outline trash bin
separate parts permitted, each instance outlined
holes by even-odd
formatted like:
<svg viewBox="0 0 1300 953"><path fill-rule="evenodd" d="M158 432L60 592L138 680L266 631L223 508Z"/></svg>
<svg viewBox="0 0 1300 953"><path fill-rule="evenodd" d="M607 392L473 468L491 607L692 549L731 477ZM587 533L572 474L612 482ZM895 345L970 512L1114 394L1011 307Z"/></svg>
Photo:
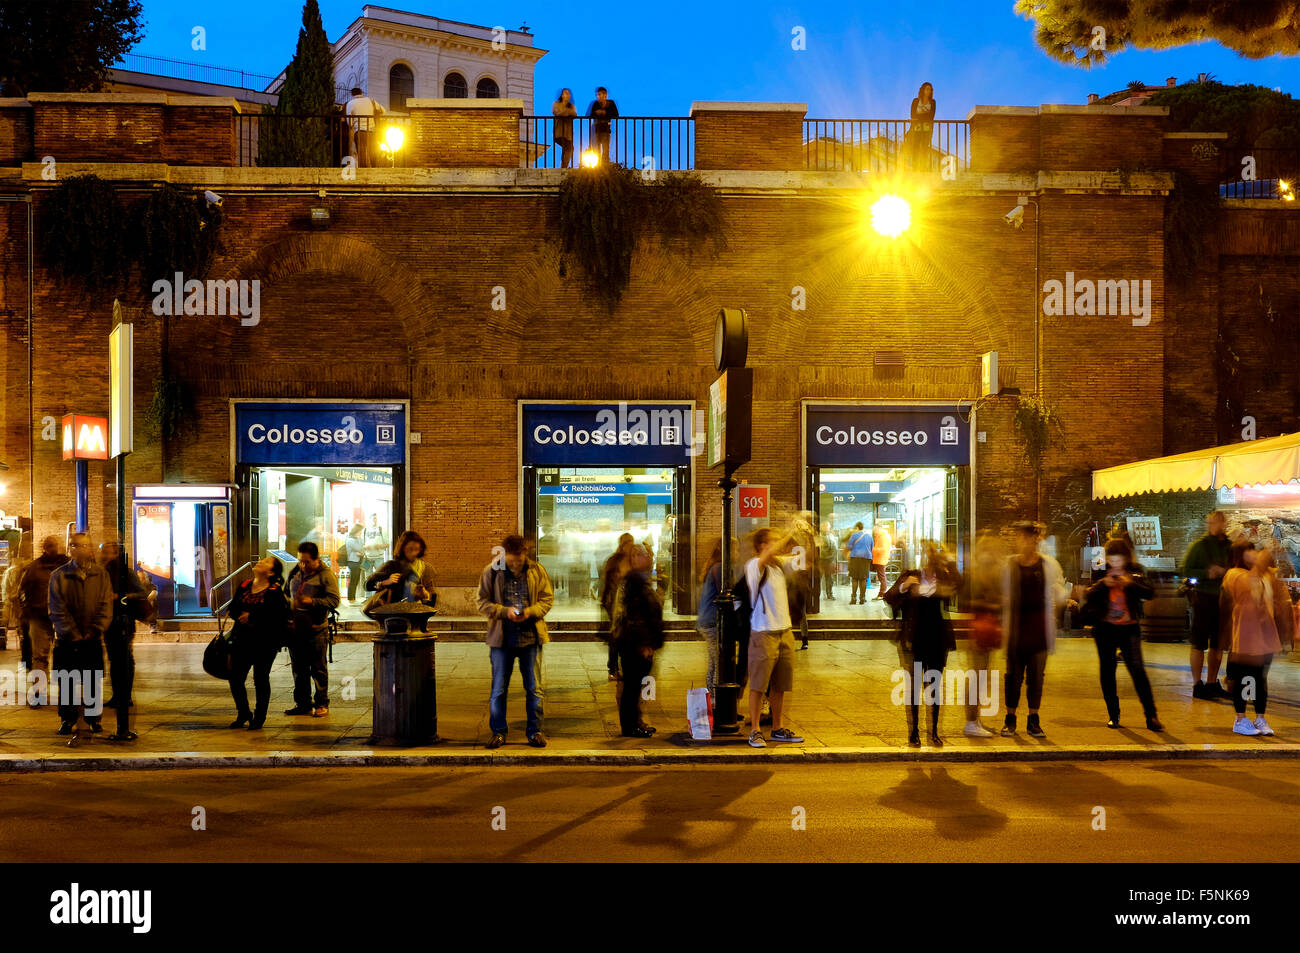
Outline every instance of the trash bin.
<svg viewBox="0 0 1300 953"><path fill-rule="evenodd" d="M436 636L431 634L396 634L387 631L374 639L373 711L371 745L412 746L438 742L435 673L435 654Z"/></svg>

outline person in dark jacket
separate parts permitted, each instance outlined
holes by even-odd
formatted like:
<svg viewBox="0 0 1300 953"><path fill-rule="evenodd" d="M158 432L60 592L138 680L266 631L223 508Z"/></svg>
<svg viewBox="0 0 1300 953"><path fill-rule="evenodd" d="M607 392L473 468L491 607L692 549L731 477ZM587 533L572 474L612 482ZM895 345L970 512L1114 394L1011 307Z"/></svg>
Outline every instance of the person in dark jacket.
<svg viewBox="0 0 1300 953"><path fill-rule="evenodd" d="M1107 568L1086 592L1084 603L1085 618L1091 621L1099 658L1101 686L1109 717L1108 728L1120 728L1120 711L1116 680L1117 652L1122 656L1142 705L1148 729L1157 732L1163 731L1163 726L1158 719L1151 686L1143 664L1140 624L1143 601L1153 598L1154 590L1135 561L1132 548L1124 538L1112 538L1105 545Z"/></svg>
<svg viewBox="0 0 1300 953"><path fill-rule="evenodd" d="M606 165L610 160L611 122L620 115L616 103L608 97L607 89L603 86L596 89L596 98L589 106L587 116L592 119L592 134L599 156L600 165Z"/></svg>
<svg viewBox="0 0 1300 953"><path fill-rule="evenodd" d="M294 707L285 711L286 715L328 716L328 613L339 606L340 599L337 578L320 558L317 544L303 540L298 547L299 560L289 575L287 586L291 598L292 628L289 645L294 675ZM314 697L311 689L315 682Z"/></svg>
<svg viewBox="0 0 1300 953"><path fill-rule="evenodd" d="M280 648L288 641L290 612L284 588L283 565L279 559L269 555L253 566L253 579L240 583L227 612L234 621L234 628L230 637L232 664L229 685L237 709L236 718L228 727L235 729L246 726L250 730L260 730L264 725L270 701L270 672ZM250 711L246 686L249 669L253 670L255 693L255 708Z"/></svg>
<svg viewBox="0 0 1300 953"><path fill-rule="evenodd" d="M933 124L937 111L937 105L934 99L932 83L925 82L919 88L917 97L912 101L910 112L910 126L905 138L910 168L919 171L929 171L929 152L933 135Z"/></svg>
<svg viewBox="0 0 1300 953"><path fill-rule="evenodd" d="M611 632L622 668L623 681L619 704L621 729L624 737L649 738L657 729L644 723L639 715L642 683L652 670L654 652L664 645L663 612L662 603L650 580L651 557L645 546L632 546L629 552L629 569L618 590Z"/></svg>
<svg viewBox="0 0 1300 953"><path fill-rule="evenodd" d="M431 563L425 559L426 543L418 533L408 530L400 535L394 546L393 558L383 564L366 581L366 591L385 594L389 603L404 602L422 603L431 607L436 605L436 593L434 572Z"/></svg>
<svg viewBox="0 0 1300 953"><path fill-rule="evenodd" d="M348 574L348 602L352 603L356 598L357 589L360 585L364 555L364 525L360 523L355 523L344 540L343 550Z"/></svg>
<svg viewBox="0 0 1300 953"><path fill-rule="evenodd" d="M634 537L629 533L622 533L618 539L616 551L608 557L602 568L601 575L600 602L605 618L597 631L608 634L612 625L617 594L627 570L628 555L634 544ZM620 679L617 647L609 637L608 666L608 677L610 681L616 681Z"/></svg>
<svg viewBox="0 0 1300 953"><path fill-rule="evenodd" d="M1220 595L1222 580L1229 568L1231 543L1226 534L1226 516L1222 511L1216 510L1207 515L1207 533L1192 544L1185 556L1182 569L1188 587L1193 613L1190 637L1190 665L1193 677L1193 698L1204 700L1229 699L1232 694L1219 683L1219 674L1225 643L1226 627L1221 624ZM1202 681L1203 664L1206 668L1206 679Z"/></svg>
<svg viewBox="0 0 1300 953"><path fill-rule="evenodd" d="M108 575L95 559L95 547L87 533L77 533L72 536L72 560L55 569L49 579L48 612L54 631L53 665L59 686L60 735L70 735L83 712L93 732L101 732L104 670L103 638L113 620L113 590Z"/></svg>
<svg viewBox="0 0 1300 953"><path fill-rule="evenodd" d="M41 554L25 570L19 584L20 617L27 626L31 645L31 670L43 672L41 677L48 686L50 667L50 659L54 638L54 632L48 609L50 579L53 572L68 562L69 557L59 551L59 537L49 536L43 540ZM37 699L31 702L32 707L39 707L44 701Z"/></svg>
<svg viewBox="0 0 1300 953"><path fill-rule="evenodd" d="M961 585L961 578L954 563L938 545L927 541L924 545L925 559L922 569L905 571L885 595L885 601L901 615L897 642L900 660L905 676L902 682L907 691L906 704L909 732L908 745L920 746L919 709L923 702L929 709L929 741L932 746L941 747L943 743L938 730L947 655L956 648L952 624L944 610Z"/></svg>
<svg viewBox="0 0 1300 953"><path fill-rule="evenodd" d="M135 573L131 569L121 545L116 541L105 541L100 548L100 562L108 574L114 593L112 622L105 636L112 696L104 706L116 710L116 732L108 738L114 741L134 741L139 736L130 729L129 722L134 676L133 642L137 617L144 614L146 594Z"/></svg>

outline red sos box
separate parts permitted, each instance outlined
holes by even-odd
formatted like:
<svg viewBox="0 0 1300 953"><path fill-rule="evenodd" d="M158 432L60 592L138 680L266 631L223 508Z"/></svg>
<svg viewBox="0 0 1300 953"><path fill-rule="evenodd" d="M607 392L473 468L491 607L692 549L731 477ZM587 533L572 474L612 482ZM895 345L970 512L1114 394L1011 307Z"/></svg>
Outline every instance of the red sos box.
<svg viewBox="0 0 1300 953"><path fill-rule="evenodd" d="M738 502L738 515L742 518L754 518L760 519L768 517L769 488L749 486L741 484L736 490Z"/></svg>

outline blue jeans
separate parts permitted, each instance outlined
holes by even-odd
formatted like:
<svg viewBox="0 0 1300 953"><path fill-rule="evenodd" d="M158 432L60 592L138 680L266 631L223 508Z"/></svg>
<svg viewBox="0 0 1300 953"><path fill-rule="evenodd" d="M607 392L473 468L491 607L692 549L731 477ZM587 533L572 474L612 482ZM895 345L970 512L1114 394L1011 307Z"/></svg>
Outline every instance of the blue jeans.
<svg viewBox="0 0 1300 953"><path fill-rule="evenodd" d="M490 730L495 734L507 734L507 704L509 684L517 658L526 696L527 724L526 734L530 738L541 730L543 713L543 694L541 686L541 645L536 644L523 648L489 648L492 671L492 684L489 704L490 718Z"/></svg>

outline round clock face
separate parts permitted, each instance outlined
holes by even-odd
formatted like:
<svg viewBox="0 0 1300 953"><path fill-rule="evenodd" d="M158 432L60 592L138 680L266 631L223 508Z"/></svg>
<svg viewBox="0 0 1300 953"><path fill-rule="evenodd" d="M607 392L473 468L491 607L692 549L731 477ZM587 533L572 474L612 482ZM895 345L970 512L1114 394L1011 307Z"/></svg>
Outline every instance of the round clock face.
<svg viewBox="0 0 1300 953"><path fill-rule="evenodd" d="M720 372L724 366L724 357L726 330L725 312L720 311L715 321L714 350L713 348L715 367Z"/></svg>
<svg viewBox="0 0 1300 953"><path fill-rule="evenodd" d="M715 367L719 372L730 366L743 366L746 360L747 344L744 312L736 309L724 309L719 311L715 324L714 353Z"/></svg>

